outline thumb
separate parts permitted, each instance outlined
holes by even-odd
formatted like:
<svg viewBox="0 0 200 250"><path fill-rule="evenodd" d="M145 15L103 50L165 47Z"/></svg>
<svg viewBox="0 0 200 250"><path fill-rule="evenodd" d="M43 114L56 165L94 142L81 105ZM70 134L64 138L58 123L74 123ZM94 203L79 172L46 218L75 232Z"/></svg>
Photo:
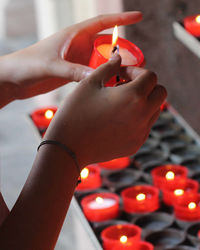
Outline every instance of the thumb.
<svg viewBox="0 0 200 250"><path fill-rule="evenodd" d="M87 79L90 80L87 82L94 84L95 81L98 85L103 85L113 76L119 73L120 71L121 60L121 56L117 54L114 54L107 63L103 64L96 69Z"/></svg>
<svg viewBox="0 0 200 250"><path fill-rule="evenodd" d="M94 70L94 69L84 65L73 63L64 60L60 60L53 63L51 68L50 71L51 76L58 77L65 79L68 81L74 81L78 82L89 76Z"/></svg>

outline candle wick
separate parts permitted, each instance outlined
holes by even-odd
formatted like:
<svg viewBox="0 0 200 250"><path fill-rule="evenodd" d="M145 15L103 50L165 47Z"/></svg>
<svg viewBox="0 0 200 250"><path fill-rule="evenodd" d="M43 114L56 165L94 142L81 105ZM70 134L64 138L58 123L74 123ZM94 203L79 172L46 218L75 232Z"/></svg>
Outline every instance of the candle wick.
<svg viewBox="0 0 200 250"><path fill-rule="evenodd" d="M115 45L112 50L112 54L114 54L117 50L117 54L119 54L119 45ZM117 74L116 79L117 84L116 85L120 82L120 76L118 75Z"/></svg>

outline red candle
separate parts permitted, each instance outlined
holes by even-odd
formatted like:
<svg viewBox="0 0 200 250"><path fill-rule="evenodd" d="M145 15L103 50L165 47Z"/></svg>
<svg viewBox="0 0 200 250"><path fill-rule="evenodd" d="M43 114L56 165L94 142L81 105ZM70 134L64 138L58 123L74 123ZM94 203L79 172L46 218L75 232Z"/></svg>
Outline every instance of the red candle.
<svg viewBox="0 0 200 250"><path fill-rule="evenodd" d="M145 213L152 212L158 209L159 207L159 190L155 187L148 185L136 185L138 186L134 186L124 189L121 194L122 196L124 208L125 212L130 213Z"/></svg>
<svg viewBox="0 0 200 250"><path fill-rule="evenodd" d="M37 127L42 129L43 128L47 128L49 125L53 117L57 110L57 107L56 107L50 106L52 107L46 107L38 109L33 112L32 111L31 117L34 123Z"/></svg>
<svg viewBox="0 0 200 250"><path fill-rule="evenodd" d="M110 220L115 218L118 217L119 213L119 198L116 194L112 193L96 193L87 196L82 199L81 203L83 210L84 213L87 219L92 222L98 222Z"/></svg>
<svg viewBox="0 0 200 250"><path fill-rule="evenodd" d="M98 166L96 165L90 165L86 167L81 171L80 177L81 175L81 183L77 186L76 190L89 190L96 189L100 187L102 183L100 174L100 170Z"/></svg>
<svg viewBox="0 0 200 250"><path fill-rule="evenodd" d="M152 175L154 186L158 187L158 188L162 189L167 186L175 186L180 183L184 182L185 178L186 179L188 171L186 167L178 165L167 164L169 165L165 165L154 168L151 173Z"/></svg>
<svg viewBox="0 0 200 250"><path fill-rule="evenodd" d="M194 180L190 179L185 179L184 182L180 183L179 183L175 186L166 185L168 186L162 190L163 192L163 201L168 205L175 205L180 197L184 197L188 195L189 194L193 193L197 193L198 191L198 182Z"/></svg>
<svg viewBox="0 0 200 250"><path fill-rule="evenodd" d="M102 168L113 170L122 169L128 167L130 164L130 158L128 157L121 157L123 158L119 158L115 159L105 162L98 163L98 165Z"/></svg>
<svg viewBox="0 0 200 250"><path fill-rule="evenodd" d="M108 227L102 231L101 236L103 243L103 249L106 250L115 250L119 249L130 250L132 249L137 250L139 246L139 242L141 238L141 228L135 225L129 224L122 224L124 225L118 224L120 225L113 225Z"/></svg>
<svg viewBox="0 0 200 250"><path fill-rule="evenodd" d="M198 193L193 193L185 197L180 198L177 203L174 207L174 212L177 219L185 221L191 221L195 222L200 220L200 194Z"/></svg>
<svg viewBox="0 0 200 250"><path fill-rule="evenodd" d="M112 55L112 51L115 46L119 46L119 54L121 55L122 59L122 66L135 66L142 67L144 64L144 56L141 50L134 44L127 40L122 38L118 38L118 34L113 33L113 37L112 35L106 35L100 36L95 40L94 45L93 51L90 59L89 66L95 69L102 64L106 63ZM108 86L114 86L116 82L115 78L113 78L105 85ZM118 32L117 31L116 28L114 31Z"/></svg>
<svg viewBox="0 0 200 250"><path fill-rule="evenodd" d="M185 18L184 19L184 26L187 31L191 34L196 37L199 37L200 35L200 15L195 15L193 16L189 16Z"/></svg>

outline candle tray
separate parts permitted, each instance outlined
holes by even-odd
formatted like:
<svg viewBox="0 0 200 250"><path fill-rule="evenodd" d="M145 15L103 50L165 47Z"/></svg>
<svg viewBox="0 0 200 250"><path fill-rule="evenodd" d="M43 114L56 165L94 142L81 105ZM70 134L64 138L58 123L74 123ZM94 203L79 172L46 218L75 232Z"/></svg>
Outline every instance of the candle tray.
<svg viewBox="0 0 200 250"><path fill-rule="evenodd" d="M77 208L81 210L80 202L82 198L91 193L104 192L112 192L119 195L124 188L139 184L152 184L151 170L160 165L171 164L181 164L187 167L189 171L189 177L200 181L200 141L198 136L175 110L168 104L161 113L159 118L153 126L148 139L135 155L130 156L130 164L127 168L120 170L101 170L102 180L102 184L101 189L81 191L75 191L74 196ZM110 225L129 223L134 223L142 228L142 239L151 242L154 246L156 250L167 249L179 249L188 250L200 249L200 240L198 240L197 235L190 235L189 229L194 223L185 222L176 220L174 216L172 207L166 206L162 201L162 196L160 196L160 207L156 212L145 214L127 214L122 209L122 201L120 197L120 204L121 210L119 216L114 220L95 223L89 222L84 216L84 224L89 225L90 237L97 239L93 249L102 249L102 242L100 236L101 231Z"/></svg>

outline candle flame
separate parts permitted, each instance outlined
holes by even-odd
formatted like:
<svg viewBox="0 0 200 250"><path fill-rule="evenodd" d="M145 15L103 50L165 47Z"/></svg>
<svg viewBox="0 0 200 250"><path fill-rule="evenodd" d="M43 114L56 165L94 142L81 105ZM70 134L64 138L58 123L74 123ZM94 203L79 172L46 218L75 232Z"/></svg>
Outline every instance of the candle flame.
<svg viewBox="0 0 200 250"><path fill-rule="evenodd" d="M113 32L112 41L112 45L113 47L117 45L116 44L118 39L118 29L117 24L114 28Z"/></svg>
<svg viewBox="0 0 200 250"><path fill-rule="evenodd" d="M120 237L120 242L124 244L126 243L128 239L127 236L124 235Z"/></svg>
<svg viewBox="0 0 200 250"><path fill-rule="evenodd" d="M136 198L138 201L142 201L146 199L146 195L143 193L141 193L137 195Z"/></svg>
<svg viewBox="0 0 200 250"><path fill-rule="evenodd" d="M45 113L46 114L44 114L46 119L52 119L54 114L52 110L48 109Z"/></svg>
<svg viewBox="0 0 200 250"><path fill-rule="evenodd" d="M195 209L197 205L196 204L195 202L191 202L188 204L188 208L191 210Z"/></svg>
<svg viewBox="0 0 200 250"><path fill-rule="evenodd" d="M174 172L170 171L168 171L165 176L167 180L172 180L176 177L175 176Z"/></svg>
<svg viewBox="0 0 200 250"><path fill-rule="evenodd" d="M102 204L103 202L103 198L101 197L96 197L96 201L98 204Z"/></svg>
<svg viewBox="0 0 200 250"><path fill-rule="evenodd" d="M81 179L86 179L88 177L89 173L89 169L87 168L85 168L82 170L80 176L81 174Z"/></svg>
<svg viewBox="0 0 200 250"><path fill-rule="evenodd" d="M184 194L184 190L182 189L176 189L175 191L174 189L174 193L176 196L180 196Z"/></svg>
<svg viewBox="0 0 200 250"><path fill-rule="evenodd" d="M200 15L199 15L198 16L197 15L195 19L196 21L196 22L200 24Z"/></svg>

